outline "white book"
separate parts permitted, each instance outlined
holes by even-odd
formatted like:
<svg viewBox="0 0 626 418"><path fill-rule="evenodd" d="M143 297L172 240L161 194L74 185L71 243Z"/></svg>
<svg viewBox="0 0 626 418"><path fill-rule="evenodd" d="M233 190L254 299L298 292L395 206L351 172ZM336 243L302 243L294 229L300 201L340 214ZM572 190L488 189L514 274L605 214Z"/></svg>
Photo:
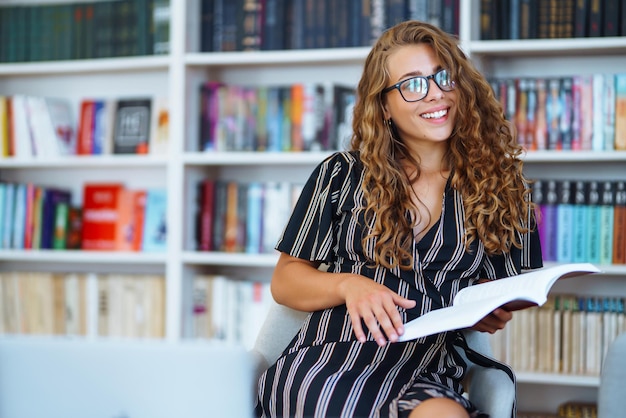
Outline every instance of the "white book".
<svg viewBox="0 0 626 418"><path fill-rule="evenodd" d="M564 264L549 268L545 268L464 288L457 293L451 306L429 312L405 324L405 331L398 341L407 341L446 331L468 328L474 325L487 315L496 309L505 305L507 310L517 310L532 306L542 306L547 300L547 296L550 289L558 279L600 272L598 268L589 263Z"/></svg>

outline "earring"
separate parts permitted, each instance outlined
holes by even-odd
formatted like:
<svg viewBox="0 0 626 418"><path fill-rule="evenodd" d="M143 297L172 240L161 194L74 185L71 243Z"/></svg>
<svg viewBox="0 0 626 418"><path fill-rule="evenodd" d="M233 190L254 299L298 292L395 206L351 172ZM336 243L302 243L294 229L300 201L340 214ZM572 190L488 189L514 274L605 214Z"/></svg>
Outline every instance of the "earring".
<svg viewBox="0 0 626 418"><path fill-rule="evenodd" d="M387 129L391 139L395 141L396 139L393 134L393 127L392 123L393 123L391 118L384 120L384 123Z"/></svg>

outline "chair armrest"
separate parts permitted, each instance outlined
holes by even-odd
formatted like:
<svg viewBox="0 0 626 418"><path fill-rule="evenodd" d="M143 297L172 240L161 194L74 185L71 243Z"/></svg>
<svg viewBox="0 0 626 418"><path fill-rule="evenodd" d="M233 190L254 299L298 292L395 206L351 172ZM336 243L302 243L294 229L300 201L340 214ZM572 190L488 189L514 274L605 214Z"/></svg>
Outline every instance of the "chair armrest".
<svg viewBox="0 0 626 418"><path fill-rule="evenodd" d="M602 368L598 393L598 418L611 418L623 415L626 408L626 392L623 387L626 376L626 332L618 336L611 344L605 358Z"/></svg>
<svg viewBox="0 0 626 418"><path fill-rule="evenodd" d="M510 418L512 409L515 401L515 385L504 371L480 366L468 360L463 351L459 349L461 355L469 366L464 384L469 393L469 399L477 408L488 413L491 418ZM472 330L465 330L464 334L469 347L485 356L492 357L492 352L488 334Z"/></svg>

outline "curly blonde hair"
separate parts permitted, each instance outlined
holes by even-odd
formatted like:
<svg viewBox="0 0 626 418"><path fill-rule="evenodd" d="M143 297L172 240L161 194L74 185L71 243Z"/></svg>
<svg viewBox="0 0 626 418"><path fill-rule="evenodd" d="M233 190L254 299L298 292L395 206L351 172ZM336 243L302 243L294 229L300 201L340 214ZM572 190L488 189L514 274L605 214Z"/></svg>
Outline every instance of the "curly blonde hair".
<svg viewBox="0 0 626 418"><path fill-rule="evenodd" d="M365 171L363 183L366 223L373 225L362 238L365 249L375 238L374 261L389 268L397 267L408 269L413 265L411 246L413 238L412 229L417 217L417 209L411 201L411 183L419 174L419 163L410 154L400 138L395 137L385 123L383 90L391 83L387 64L389 56L399 47L415 44L429 44L442 66L447 69L456 83L457 101L457 116L446 157L451 174L451 186L461 193L465 209L466 249L478 239L490 255L506 252L513 246L521 247L520 234L528 232L530 215L533 208L527 183L522 171L522 148L517 142L514 130L504 116L502 108L485 78L478 72L459 47L456 39L433 25L417 21L407 21L398 24L383 33L366 58L363 73L357 88L357 100L354 111L351 149L359 151ZM414 178L410 179L400 164L400 159L406 159L418 168Z"/></svg>

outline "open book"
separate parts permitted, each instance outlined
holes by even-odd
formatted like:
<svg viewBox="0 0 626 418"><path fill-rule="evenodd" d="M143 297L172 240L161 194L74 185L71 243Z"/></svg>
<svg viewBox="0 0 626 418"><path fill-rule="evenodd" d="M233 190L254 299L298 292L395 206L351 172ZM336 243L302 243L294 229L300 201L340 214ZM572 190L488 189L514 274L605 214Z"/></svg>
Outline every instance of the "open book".
<svg viewBox="0 0 626 418"><path fill-rule="evenodd" d="M598 268L589 263L575 263L559 265L554 267L540 269L518 275L478 284L460 290L454 298L451 306L434 310L404 324L405 331L398 341L406 341L446 331L471 327L497 308L506 305L506 309L512 311L526 308L532 306L541 306L546 302L549 291L558 279L600 272Z"/></svg>

